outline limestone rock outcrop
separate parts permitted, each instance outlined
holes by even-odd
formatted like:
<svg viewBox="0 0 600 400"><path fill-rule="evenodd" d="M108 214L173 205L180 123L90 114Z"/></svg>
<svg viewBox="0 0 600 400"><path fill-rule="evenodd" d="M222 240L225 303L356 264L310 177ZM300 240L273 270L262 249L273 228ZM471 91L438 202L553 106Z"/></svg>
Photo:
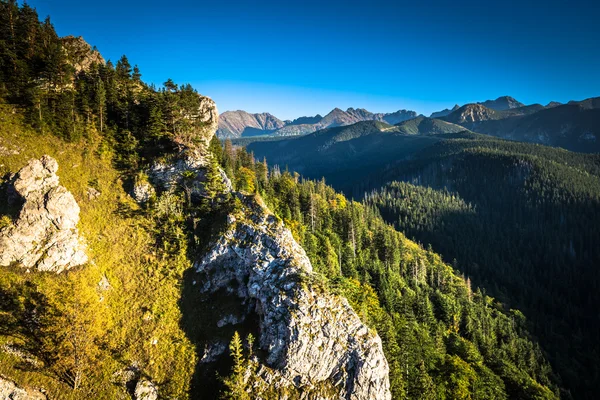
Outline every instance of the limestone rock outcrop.
<svg viewBox="0 0 600 400"><path fill-rule="evenodd" d="M72 194L64 187L59 184L59 179L57 175L58 162L47 155L38 160L32 160L10 180L8 190L9 196L8 201L21 206L16 221L0 230L0 265L5 266L13 264L26 268L34 268L40 271L52 271L58 273L76 266L84 264L88 261L83 240L80 236L77 227L80 209Z"/></svg>
<svg viewBox="0 0 600 400"><path fill-rule="evenodd" d="M76 73L77 73L83 70L88 71L93 64L105 65L105 61L100 52L91 46L80 36L76 37L72 36L61 37L62 46L66 53L68 59L74 68Z"/></svg>
<svg viewBox="0 0 600 400"><path fill-rule="evenodd" d="M25 389L18 386L13 382L0 376L0 399L21 400L44 400L48 398L41 391L30 389Z"/></svg>
<svg viewBox="0 0 600 400"><path fill-rule="evenodd" d="M209 97L199 95L199 105L196 114L191 115L191 117L194 121L199 122L200 128L196 129L196 136L201 139L204 144L208 146L218 127L219 121L219 114L215 102Z"/></svg>
<svg viewBox="0 0 600 400"><path fill-rule="evenodd" d="M194 267L203 277L199 289L205 294L224 290L242 301L248 314L256 314L259 322L259 348L266 353L265 362L270 372L265 372L264 380L308 390L324 385L334 388L337 397L345 399L390 399L388 368L379 336L364 325L345 299L328 293L313 281L311 264L304 250L296 242L287 228L255 200L239 195L244 204L243 216L238 220L230 215L228 231L219 238L209 252Z"/></svg>

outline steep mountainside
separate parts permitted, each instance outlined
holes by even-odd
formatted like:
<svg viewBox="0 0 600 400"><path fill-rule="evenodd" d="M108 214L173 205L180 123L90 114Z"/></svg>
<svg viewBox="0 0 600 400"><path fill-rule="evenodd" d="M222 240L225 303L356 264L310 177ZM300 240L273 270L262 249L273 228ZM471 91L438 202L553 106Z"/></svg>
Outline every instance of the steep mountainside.
<svg viewBox="0 0 600 400"><path fill-rule="evenodd" d="M461 107L443 118L445 120L451 123L474 127L481 121L494 120L503 119L504 114L479 104L468 104Z"/></svg>
<svg viewBox="0 0 600 400"><path fill-rule="evenodd" d="M344 128L325 130L298 139L249 144L248 148L257 156L315 179L323 177L337 188L360 199L366 192L370 204L377 206L387 220L424 243L430 243L449 260L457 259L459 269L510 305L524 308L531 317L535 331L547 347L555 366L566 378L576 397L592 398L597 389L593 376L598 372L594 364L600 350L593 338L600 333L593 316L600 299L594 297L600 282L600 275L595 267L600 260L595 243L600 216L599 156L579 154L539 145L507 141L467 132L429 136L411 136L420 141L409 144L408 137L381 128L368 130L362 123L348 127L357 129L356 134L342 134ZM418 185L415 189L387 187L374 194L383 185L392 180L399 180ZM367 149L380 157L366 158L360 151L351 149ZM367 137L377 148L360 142L361 137ZM336 139L337 134L348 139L344 141ZM570 339L578 331L578 339ZM431 192L428 186L440 190Z"/></svg>
<svg viewBox="0 0 600 400"><path fill-rule="evenodd" d="M575 398L593 398L598 389L598 382L594 377L598 372L597 362L600 352L596 339L600 333L600 326L594 316L600 300L597 289L600 285L600 275L596 267L600 261L600 253L594 243L599 240L597 227L600 222L600 158L596 155L585 155L535 145L506 142L482 137L473 141L453 140L438 144L407 162L399 163L385 172L377 172L377 180L382 183L394 179L418 185L414 186L401 183L387 185L368 200L378 206L384 217L415 239L431 244L448 259L455 259L464 264L464 272L499 296L523 309L531 318L535 331L549 352L551 359L572 390Z"/></svg>
<svg viewBox="0 0 600 400"><path fill-rule="evenodd" d="M429 118L421 116L410 120L405 121L396 125L396 128L399 133L414 135L431 135L451 133L456 133L465 131L465 128L459 125L453 124L439 119Z"/></svg>
<svg viewBox="0 0 600 400"><path fill-rule="evenodd" d="M223 138L228 138L244 136L250 136L272 132L282 127L286 124L269 113L254 114L250 114L244 111L228 111L221 114L219 121L219 127L216 134Z"/></svg>
<svg viewBox="0 0 600 400"><path fill-rule="evenodd" d="M391 162L408 156L416 150L428 146L439 139L435 136L404 134L399 132L402 128L375 121L367 121L348 126L324 129L311 134L300 137L277 141L254 142L248 145L248 150L253 152L258 159L265 157L271 165L279 165L281 169L288 168L310 178L317 179L323 176L327 176L327 181L335 185L344 181L349 184L358 183L361 179L366 178L372 169L381 168ZM338 177L336 171L342 172Z"/></svg>
<svg viewBox="0 0 600 400"><path fill-rule="evenodd" d="M475 106L466 106L444 118L445 120L459 124L473 131L513 140L537 143L563 148L574 151L589 152L600 152L600 98L594 98L548 108L539 105L535 105L513 109L498 115L479 108L474 111L467 111L466 108L475 109Z"/></svg>

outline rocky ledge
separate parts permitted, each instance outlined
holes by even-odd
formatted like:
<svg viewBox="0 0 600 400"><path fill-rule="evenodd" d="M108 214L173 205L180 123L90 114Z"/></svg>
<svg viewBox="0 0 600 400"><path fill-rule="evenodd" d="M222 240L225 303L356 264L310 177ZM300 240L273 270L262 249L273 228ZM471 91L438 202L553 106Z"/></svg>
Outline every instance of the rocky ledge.
<svg viewBox="0 0 600 400"><path fill-rule="evenodd" d="M84 264L88 261L84 245L77 228L80 209L73 196L65 187L61 186L57 174L58 162L46 154L40 160L32 160L13 177L8 184L6 201L14 207L20 207L17 219L0 230L0 265L5 266L13 264L26 268L34 268L40 271L52 271L58 273L76 266Z"/></svg>
<svg viewBox="0 0 600 400"><path fill-rule="evenodd" d="M292 385L301 390L310 392L323 385L333 388L334 396L345 399L390 399L388 368L379 336L364 325L345 299L328 293L314 279L310 262L303 249L296 242L288 229L253 198L237 195L243 200L244 210L237 218L229 215L229 229L216 242L209 252L194 265L201 275L200 290L207 294L225 291L241 300L249 314L254 313L259 322L259 347L266 354L264 362L267 367L262 369L264 381L273 385Z"/></svg>

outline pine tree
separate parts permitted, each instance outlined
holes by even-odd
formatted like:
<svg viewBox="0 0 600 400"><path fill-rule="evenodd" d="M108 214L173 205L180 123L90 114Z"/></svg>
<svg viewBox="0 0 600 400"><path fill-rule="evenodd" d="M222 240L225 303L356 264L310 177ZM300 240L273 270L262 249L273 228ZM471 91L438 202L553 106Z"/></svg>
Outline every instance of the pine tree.
<svg viewBox="0 0 600 400"><path fill-rule="evenodd" d="M229 346L230 353L233 359L233 366L231 375L223 379L225 390L222 398L234 400L250 400L250 397L246 390L245 373L247 366L247 362L243 354L243 347L241 339L237 331L234 334Z"/></svg>

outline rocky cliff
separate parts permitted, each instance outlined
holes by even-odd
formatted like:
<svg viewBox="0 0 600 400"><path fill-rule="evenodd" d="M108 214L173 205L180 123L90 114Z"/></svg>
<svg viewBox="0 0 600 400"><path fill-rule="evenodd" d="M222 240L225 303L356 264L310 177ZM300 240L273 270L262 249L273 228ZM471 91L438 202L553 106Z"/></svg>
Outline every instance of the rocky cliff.
<svg viewBox="0 0 600 400"><path fill-rule="evenodd" d="M288 229L270 213L253 199L243 197L244 205L241 220L231 215L227 231L204 257L196 262L195 267L203 278L199 290L207 294L223 290L239 299L245 307L246 315L236 316L235 320L245 319L252 314L259 318L259 348L267 353L264 361L271 371L265 374L265 380L294 386L302 390L314 390L323 384L332 387L337 397L347 399L390 399L387 364L378 335L363 324L345 299L327 293L312 281L312 267L303 249L296 243Z"/></svg>
<svg viewBox="0 0 600 400"><path fill-rule="evenodd" d="M103 65L105 61L101 54L94 48L87 43L81 36L77 37L73 36L67 36L60 39L68 59L73 66L76 73L77 73L83 70L87 70L94 64L99 64Z"/></svg>
<svg viewBox="0 0 600 400"><path fill-rule="evenodd" d="M488 108L480 104L467 104L454 111L445 117L443 119L449 122L457 124L469 124L483 121L500 119L503 116L491 108Z"/></svg>
<svg viewBox="0 0 600 400"><path fill-rule="evenodd" d="M259 198L232 191L230 182L221 171L224 194L238 197L242 209L228 215L226 229L209 247L208 251L193 263L198 275L197 290L210 302L223 293L241 306L241 315L219 315L216 321L205 320L217 329L227 325L236 325L248 320L258 321L258 349L263 356L258 361L262 367L260 375L264 384L295 388L304 393L318 392L322 396L326 387L327 398L362 399L390 399L388 368L379 336L363 324L345 299L329 293L316 282L309 259L282 222L268 211ZM157 162L146 172L153 189L159 193L174 190L185 183L191 198L200 198L206 195L204 190L211 156L202 148L187 148L169 162ZM201 363L212 362L226 356L227 343L217 340L206 344L207 349Z"/></svg>
<svg viewBox="0 0 600 400"><path fill-rule="evenodd" d="M50 156L44 156L39 160L32 160L10 180L6 191L7 197L6 201L19 211L16 219L0 230L0 265L5 266L13 264L26 268L34 268L40 271L52 271L58 273L87 262L87 257L82 239L79 235L77 227L79 219L79 207L72 194L59 184L59 179L57 175L58 163Z"/></svg>

